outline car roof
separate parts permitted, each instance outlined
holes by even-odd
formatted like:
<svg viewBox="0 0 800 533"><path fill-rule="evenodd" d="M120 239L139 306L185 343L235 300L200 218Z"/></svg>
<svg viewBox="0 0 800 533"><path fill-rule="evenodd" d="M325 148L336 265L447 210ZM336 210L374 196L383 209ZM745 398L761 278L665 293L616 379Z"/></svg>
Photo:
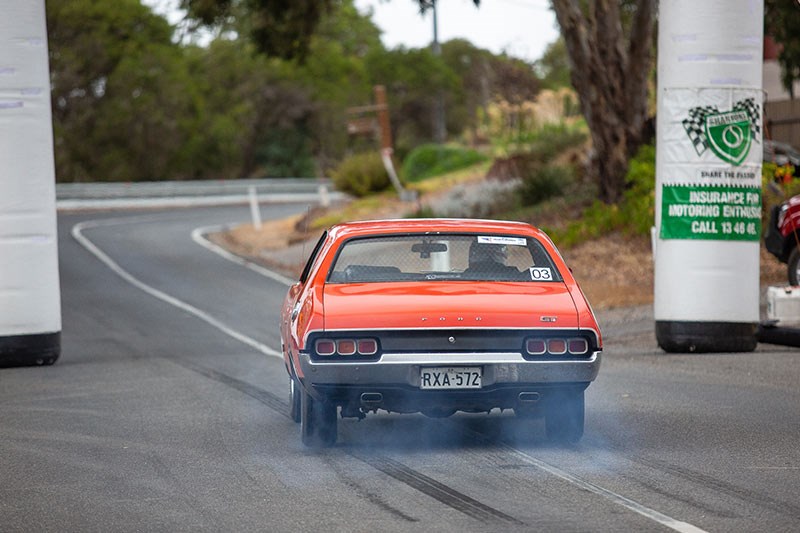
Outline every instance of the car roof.
<svg viewBox="0 0 800 533"><path fill-rule="evenodd" d="M486 220L478 219L428 218L426 219L393 219L357 221L338 224L330 228L330 233L333 238L343 238L398 233L479 233L483 232L493 234L515 234L532 236L540 239L549 240L544 233L527 223L512 221Z"/></svg>

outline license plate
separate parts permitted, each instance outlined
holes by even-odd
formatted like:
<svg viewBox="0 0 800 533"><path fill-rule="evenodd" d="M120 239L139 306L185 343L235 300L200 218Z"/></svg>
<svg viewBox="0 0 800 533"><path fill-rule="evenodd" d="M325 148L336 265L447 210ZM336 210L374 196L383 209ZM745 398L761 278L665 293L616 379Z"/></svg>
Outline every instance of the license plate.
<svg viewBox="0 0 800 533"><path fill-rule="evenodd" d="M423 367L420 371L421 389L476 389L481 388L482 371L482 367Z"/></svg>

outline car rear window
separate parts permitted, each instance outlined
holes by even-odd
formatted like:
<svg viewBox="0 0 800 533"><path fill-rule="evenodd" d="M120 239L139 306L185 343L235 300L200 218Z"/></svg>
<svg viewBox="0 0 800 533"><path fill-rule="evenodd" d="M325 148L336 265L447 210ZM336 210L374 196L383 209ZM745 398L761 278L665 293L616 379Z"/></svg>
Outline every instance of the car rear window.
<svg viewBox="0 0 800 533"><path fill-rule="evenodd" d="M553 261L539 241L530 237L492 234L423 234L417 235L400 235L353 238L342 244L328 275L328 283L349 283L399 281L458 281L500 281L545 282L562 281L562 277L555 267Z"/></svg>

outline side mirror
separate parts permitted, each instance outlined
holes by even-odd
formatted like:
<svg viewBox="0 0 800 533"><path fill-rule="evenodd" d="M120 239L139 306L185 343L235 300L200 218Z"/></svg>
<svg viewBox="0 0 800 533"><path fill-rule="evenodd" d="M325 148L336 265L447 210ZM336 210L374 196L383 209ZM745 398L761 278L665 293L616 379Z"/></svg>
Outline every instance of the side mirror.
<svg viewBox="0 0 800 533"><path fill-rule="evenodd" d="M298 294L302 286L302 283L298 281L291 286L289 290L289 295L292 299L293 298Z"/></svg>

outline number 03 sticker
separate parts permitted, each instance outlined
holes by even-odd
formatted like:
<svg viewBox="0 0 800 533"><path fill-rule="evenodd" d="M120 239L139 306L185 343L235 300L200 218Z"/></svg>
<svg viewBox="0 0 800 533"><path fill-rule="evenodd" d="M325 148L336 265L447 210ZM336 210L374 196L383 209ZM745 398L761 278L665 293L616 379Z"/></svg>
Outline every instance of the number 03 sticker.
<svg viewBox="0 0 800 533"><path fill-rule="evenodd" d="M552 269L543 267L532 267L528 270L530 271L531 279L535 281L549 281L553 280L551 270Z"/></svg>

